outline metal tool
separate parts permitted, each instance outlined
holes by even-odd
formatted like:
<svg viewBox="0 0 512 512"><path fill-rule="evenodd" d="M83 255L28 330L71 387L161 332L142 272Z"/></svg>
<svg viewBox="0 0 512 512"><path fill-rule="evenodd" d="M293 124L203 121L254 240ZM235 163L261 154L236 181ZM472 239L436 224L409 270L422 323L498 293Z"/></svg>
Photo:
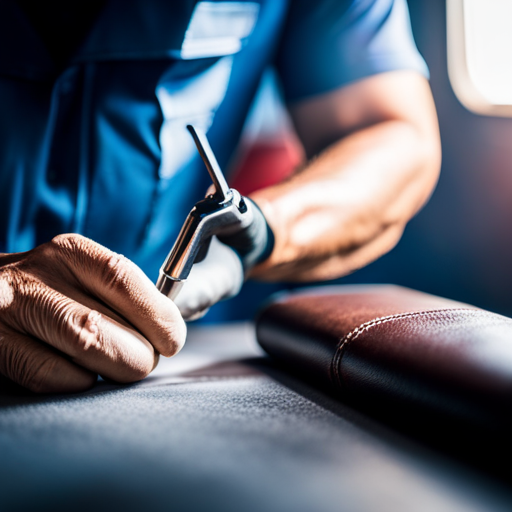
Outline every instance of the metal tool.
<svg viewBox="0 0 512 512"><path fill-rule="evenodd" d="M181 229L177 239L167 258L161 268L156 287L165 295L172 299L176 298L191 270L194 263L200 262L206 257L212 236L219 234L233 234L247 225L250 221L246 204L239 192L229 187L211 148L205 134L189 124L187 127L193 138L202 159L214 184L215 192L204 199L197 202L188 215Z"/></svg>

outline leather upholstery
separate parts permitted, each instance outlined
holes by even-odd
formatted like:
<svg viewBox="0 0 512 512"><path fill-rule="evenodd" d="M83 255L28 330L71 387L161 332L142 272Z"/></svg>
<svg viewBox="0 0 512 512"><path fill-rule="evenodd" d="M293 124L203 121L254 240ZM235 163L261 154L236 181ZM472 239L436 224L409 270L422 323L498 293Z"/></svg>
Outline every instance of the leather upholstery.
<svg viewBox="0 0 512 512"><path fill-rule="evenodd" d="M327 287L293 293L276 298L261 311L257 323L257 337L260 344L270 355L284 363L302 376L330 386L345 398L371 407L392 408L406 414L420 412L435 413L447 418L458 419L473 425L502 429L510 426L510 402L512 398L512 319L471 306L400 287L384 285L374 286Z"/></svg>
<svg viewBox="0 0 512 512"><path fill-rule="evenodd" d="M506 474L506 484L490 483L488 470L483 477L438 449L426 450L424 441L416 442L407 434L401 435L282 371L267 359L255 342L252 323L199 326L191 324L184 349L175 358L162 358L156 370L143 382L126 386L102 381L87 393L62 396L39 396L0 379L0 512L146 512L384 512L510 512L512 505L511 478ZM506 458L501 448L488 453L493 465Z"/></svg>

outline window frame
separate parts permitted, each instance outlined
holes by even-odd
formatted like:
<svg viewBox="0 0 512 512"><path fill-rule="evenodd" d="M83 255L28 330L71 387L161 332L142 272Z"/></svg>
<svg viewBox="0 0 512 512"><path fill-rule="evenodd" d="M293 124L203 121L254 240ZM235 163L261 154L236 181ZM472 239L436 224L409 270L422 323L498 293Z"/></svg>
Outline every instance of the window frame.
<svg viewBox="0 0 512 512"><path fill-rule="evenodd" d="M512 117L512 104L499 104L491 103L479 90L473 81L469 70L466 39L466 31L464 11L464 0L446 0L446 16L448 77L452 88L457 98L465 108L474 113L481 115L505 117Z"/></svg>

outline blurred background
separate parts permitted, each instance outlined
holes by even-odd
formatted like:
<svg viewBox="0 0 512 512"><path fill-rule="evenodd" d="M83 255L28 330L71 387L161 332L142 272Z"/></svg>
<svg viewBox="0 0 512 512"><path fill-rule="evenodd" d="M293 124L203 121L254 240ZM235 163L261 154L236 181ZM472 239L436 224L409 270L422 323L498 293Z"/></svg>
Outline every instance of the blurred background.
<svg viewBox="0 0 512 512"><path fill-rule="evenodd" d="M373 264L335 282L343 284L360 283L393 283L476 305L512 317L512 238L509 230L512 223L512 118L476 114L464 107L456 97L448 76L446 10L446 0L408 0L415 42L430 68L431 85L438 112L443 148L443 163L439 183L429 202L409 224L398 246ZM266 169L273 169L278 177L286 174L300 160L300 151L279 100L279 96L270 74L265 79L245 131L244 144L231 172L231 183L245 192L260 186L267 180ZM279 289L296 287L292 285L260 285L249 283L238 298L216 306L227 319L236 320L253 316L260 303L271 293ZM486 5L509 0L472 0ZM241 180L241 170L248 170L249 180ZM512 67L512 48L507 53Z"/></svg>

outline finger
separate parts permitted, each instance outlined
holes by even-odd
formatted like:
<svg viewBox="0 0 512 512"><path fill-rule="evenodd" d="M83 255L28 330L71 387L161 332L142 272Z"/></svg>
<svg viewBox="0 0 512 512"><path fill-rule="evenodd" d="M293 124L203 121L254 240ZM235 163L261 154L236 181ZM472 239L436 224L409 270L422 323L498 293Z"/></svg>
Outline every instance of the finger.
<svg viewBox="0 0 512 512"><path fill-rule="evenodd" d="M150 349L153 356L153 365L150 370L151 371L157 366L159 358L159 353L155 351L154 347L146 342L146 341L136 330L133 326L122 317L102 303L76 288L69 285L64 285L59 292L81 305L86 306L91 312L95 311L99 313L108 320L113 320L116 326L118 324L127 329L127 332L134 333L138 339L144 340L144 344ZM124 343L119 338L118 343ZM113 332L112 335L116 335L118 333ZM107 375L103 374L101 375L104 377Z"/></svg>
<svg viewBox="0 0 512 512"><path fill-rule="evenodd" d="M92 310L96 310L103 315L114 320L124 326L136 331L136 328L123 317L104 303L98 300L84 290L69 283L64 283L60 282L57 285L59 292L76 302L83 305Z"/></svg>
<svg viewBox="0 0 512 512"><path fill-rule="evenodd" d="M120 382L132 382L140 380L148 375L156 365L157 357L151 344L138 332L97 311L75 301L34 278L29 278L25 275L20 275L13 272L11 276L14 282L11 286L14 293L9 304L4 305L1 314L2 323L21 333L32 336L47 343L68 356L77 364L110 379Z"/></svg>
<svg viewBox="0 0 512 512"><path fill-rule="evenodd" d="M159 292L154 285L138 266L123 256L115 253L84 237L77 235L61 235L53 240L51 244L46 244L54 257L66 268L83 288L106 303L109 307L118 312L141 332L162 355L171 356L178 352L184 344L186 335L186 327L179 311L172 301Z"/></svg>
<svg viewBox="0 0 512 512"><path fill-rule="evenodd" d="M37 393L70 393L84 391L92 387L97 379L97 375L67 360L54 349L30 337L9 329L3 329L0 333L0 373L16 383Z"/></svg>

